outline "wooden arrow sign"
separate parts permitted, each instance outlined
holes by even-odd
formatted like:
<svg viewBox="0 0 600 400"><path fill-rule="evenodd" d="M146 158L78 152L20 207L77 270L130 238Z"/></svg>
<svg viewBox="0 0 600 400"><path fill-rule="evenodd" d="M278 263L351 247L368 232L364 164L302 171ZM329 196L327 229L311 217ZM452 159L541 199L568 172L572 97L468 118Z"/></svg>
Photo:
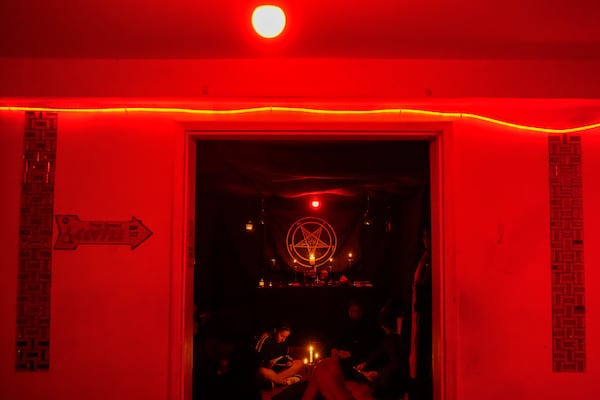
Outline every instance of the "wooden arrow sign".
<svg viewBox="0 0 600 400"><path fill-rule="evenodd" d="M55 215L58 228L59 234L54 245L54 250L74 250L80 245L129 245L132 251L153 234L140 220L134 217L128 221L119 221L115 222L101 221L81 221L77 215Z"/></svg>

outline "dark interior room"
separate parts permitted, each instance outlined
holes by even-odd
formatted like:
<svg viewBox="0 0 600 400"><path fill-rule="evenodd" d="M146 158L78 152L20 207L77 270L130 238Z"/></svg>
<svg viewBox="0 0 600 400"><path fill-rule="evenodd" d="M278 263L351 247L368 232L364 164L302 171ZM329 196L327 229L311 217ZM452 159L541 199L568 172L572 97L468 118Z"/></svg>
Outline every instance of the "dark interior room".
<svg viewBox="0 0 600 400"><path fill-rule="evenodd" d="M407 330L412 310L412 286L417 265L424 250L423 233L429 232L430 222L429 190L429 143L425 141L359 140L355 141L235 140L207 140L198 142L197 155L195 302L197 323L196 348L209 351L196 351L197 374L211 362L218 368L219 358L227 357L217 351L231 343L253 337L281 320L289 322L292 328L288 341L291 346L302 347L317 342L326 357L331 338L351 301L360 301L373 319L383 304L394 304ZM431 331L419 333L431 341Z"/></svg>

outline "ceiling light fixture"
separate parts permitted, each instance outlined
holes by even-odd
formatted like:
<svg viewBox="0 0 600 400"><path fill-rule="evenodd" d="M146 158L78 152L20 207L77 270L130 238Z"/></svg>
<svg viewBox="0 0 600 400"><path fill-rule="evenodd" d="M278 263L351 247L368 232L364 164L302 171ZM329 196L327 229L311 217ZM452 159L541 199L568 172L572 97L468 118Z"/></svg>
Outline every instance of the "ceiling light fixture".
<svg viewBox="0 0 600 400"><path fill-rule="evenodd" d="M285 27L286 23L286 15L280 7L272 5L261 5L254 10L251 19L254 30L262 37L270 39L279 36Z"/></svg>

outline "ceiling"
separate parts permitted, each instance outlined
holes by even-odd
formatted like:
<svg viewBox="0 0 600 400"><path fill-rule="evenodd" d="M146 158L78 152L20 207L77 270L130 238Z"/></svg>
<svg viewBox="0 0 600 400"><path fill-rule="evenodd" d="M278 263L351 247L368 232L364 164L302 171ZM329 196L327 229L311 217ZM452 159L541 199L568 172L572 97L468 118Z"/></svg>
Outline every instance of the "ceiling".
<svg viewBox="0 0 600 400"><path fill-rule="evenodd" d="M250 29L250 14L254 7L265 2L257 0L107 0L94 2L87 0L5 0L0 3L0 57L139 58L175 59L180 58L297 57L414 58L490 58L600 59L600 2L589 0L425 0L413 1L391 0L362 1L354 0L274 0L269 3L281 5L287 13L288 27L279 39L270 41L258 38Z"/></svg>
<svg viewBox="0 0 600 400"><path fill-rule="evenodd" d="M379 198L388 196L409 197L422 192L429 183L429 143L425 141L385 141L381 140L359 141L295 141L220 141L211 140L201 142L197 152L198 164L197 175L200 183L199 190L208 193L228 193L236 196L255 197L260 195L266 197L301 198L314 195L326 195L340 199L362 196L367 193Z"/></svg>

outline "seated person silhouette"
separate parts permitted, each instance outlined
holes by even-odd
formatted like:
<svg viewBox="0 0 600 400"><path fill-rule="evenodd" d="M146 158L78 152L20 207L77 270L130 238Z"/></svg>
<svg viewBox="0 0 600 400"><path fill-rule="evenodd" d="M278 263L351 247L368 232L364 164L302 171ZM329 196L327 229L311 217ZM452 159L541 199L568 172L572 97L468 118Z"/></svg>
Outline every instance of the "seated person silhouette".
<svg viewBox="0 0 600 400"><path fill-rule="evenodd" d="M270 333L264 333L259 339L256 346L260 361L260 366L258 372L260 378L272 387L275 385L290 385L298 382L302 379L299 373L304 366L302 361L292 359L289 355L289 347L286 341L291 331L290 325L285 322L280 322Z"/></svg>
<svg viewBox="0 0 600 400"><path fill-rule="evenodd" d="M410 344L406 329L398 331L398 314L392 305L388 304L382 308L379 314L379 321L384 332L384 336L379 344L369 355L364 362L357 365L355 369L366 378L373 390L372 394L375 399L398 398L404 395L408 388L409 380L409 362Z"/></svg>
<svg viewBox="0 0 600 400"><path fill-rule="evenodd" d="M334 340L331 352L332 357L338 358L344 375L348 378L354 376L356 372L353 367L364 361L371 351L374 350L382 339L383 333L374 320L368 317L362 304L358 301L350 301L345 319L340 322L337 333Z"/></svg>
<svg viewBox="0 0 600 400"><path fill-rule="evenodd" d="M213 391L213 400L229 400L233 399L254 400L262 400L262 396L261 389L257 380L258 369L260 367L258 354L254 348L254 343L244 341L235 344L228 363L228 371L224 374L220 391Z"/></svg>
<svg viewBox="0 0 600 400"><path fill-rule="evenodd" d="M408 360L409 350L408 341L397 332L397 314L391 307L384 306L379 315L380 324L385 334L377 347L367 356L366 360L354 366L359 381L366 383L366 385L351 384L344 375L339 359L335 354L330 358L321 361L315 368L309 380L309 384L303 395L302 400L315 400L319 399L332 400L379 399L397 399L402 397L406 392L409 380L409 369Z"/></svg>

